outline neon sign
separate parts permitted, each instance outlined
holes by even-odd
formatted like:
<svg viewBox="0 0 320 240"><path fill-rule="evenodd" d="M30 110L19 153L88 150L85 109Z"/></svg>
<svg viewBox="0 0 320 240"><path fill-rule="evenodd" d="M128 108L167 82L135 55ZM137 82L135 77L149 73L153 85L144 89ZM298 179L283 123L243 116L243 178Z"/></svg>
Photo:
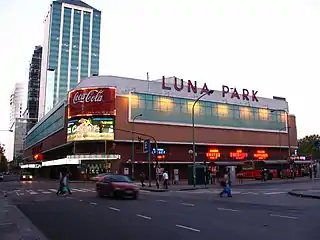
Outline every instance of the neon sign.
<svg viewBox="0 0 320 240"><path fill-rule="evenodd" d="M268 157L268 152L267 154L265 150L257 150L255 154L254 152L254 158L258 160L266 160Z"/></svg>
<svg viewBox="0 0 320 240"><path fill-rule="evenodd" d="M247 152L243 152L240 148L239 150L236 150L236 152L230 152L229 156L231 157L229 158L233 158L237 160L243 160L248 157L248 153Z"/></svg>
<svg viewBox="0 0 320 240"><path fill-rule="evenodd" d="M152 155L156 155L156 158L159 160L165 159L166 157L166 153L165 149L161 148L159 148L158 147L157 152L155 148L153 148L151 153Z"/></svg>
<svg viewBox="0 0 320 240"><path fill-rule="evenodd" d="M216 159L220 158L221 155L218 149L209 149L209 150L206 154L207 159L210 160L218 160Z"/></svg>

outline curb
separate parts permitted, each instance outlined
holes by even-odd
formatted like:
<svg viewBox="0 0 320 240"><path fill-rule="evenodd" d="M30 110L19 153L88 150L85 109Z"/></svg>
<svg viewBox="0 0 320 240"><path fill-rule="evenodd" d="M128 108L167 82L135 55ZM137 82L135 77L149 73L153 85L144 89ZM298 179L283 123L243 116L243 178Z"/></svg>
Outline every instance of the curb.
<svg viewBox="0 0 320 240"><path fill-rule="evenodd" d="M316 199L320 199L320 196L308 194L304 194L297 192L293 191L289 191L288 194L292 196L306 198Z"/></svg>
<svg viewBox="0 0 320 240"><path fill-rule="evenodd" d="M171 190L169 189L159 189L145 188L140 188L140 190L142 190L152 192L168 192Z"/></svg>
<svg viewBox="0 0 320 240"><path fill-rule="evenodd" d="M6 203L6 207L14 209L18 217L16 224L21 227L22 225L25 229L23 232L25 236L21 236L21 239L32 237L40 240L48 240L48 239L44 233L34 224L32 222L17 206L18 205L13 204L8 198L4 197L3 198Z"/></svg>

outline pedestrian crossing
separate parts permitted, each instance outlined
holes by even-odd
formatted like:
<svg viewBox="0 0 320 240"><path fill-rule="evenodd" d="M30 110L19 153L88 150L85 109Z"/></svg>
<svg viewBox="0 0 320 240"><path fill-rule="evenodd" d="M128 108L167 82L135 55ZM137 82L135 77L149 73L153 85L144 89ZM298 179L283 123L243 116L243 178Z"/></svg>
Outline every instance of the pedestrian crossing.
<svg viewBox="0 0 320 240"><path fill-rule="evenodd" d="M42 189L38 188L40 189L20 189L9 191L3 191L3 193L8 194L13 194L17 196L37 195L46 195L55 194L57 193L57 189L52 188L46 189ZM74 194L81 193L88 193L86 194L92 193L96 193L96 192L95 188L71 188L71 192ZM148 191L140 190L140 192L146 192Z"/></svg>
<svg viewBox="0 0 320 240"><path fill-rule="evenodd" d="M275 195L286 194L289 192L285 191L239 191L235 190L231 192L233 193L231 194L236 195L263 195L270 196ZM222 191L221 190L217 190L204 189L202 190L189 191L188 193L191 194L196 194L194 195L201 194L218 194Z"/></svg>

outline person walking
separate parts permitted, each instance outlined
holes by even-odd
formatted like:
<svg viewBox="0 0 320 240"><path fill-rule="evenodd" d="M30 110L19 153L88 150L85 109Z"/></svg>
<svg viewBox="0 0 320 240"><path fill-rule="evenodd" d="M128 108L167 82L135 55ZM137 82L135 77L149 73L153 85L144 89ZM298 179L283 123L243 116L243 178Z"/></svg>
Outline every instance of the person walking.
<svg viewBox="0 0 320 240"><path fill-rule="evenodd" d="M168 185L169 177L167 172L166 170L163 174L163 178L164 180L163 184L165 189L168 189Z"/></svg>
<svg viewBox="0 0 320 240"><path fill-rule="evenodd" d="M227 196L228 197L232 197L231 191L230 180L228 173L225 173L223 178L221 182L221 187L222 185L223 189L220 193L220 197L224 197L222 196L226 194Z"/></svg>

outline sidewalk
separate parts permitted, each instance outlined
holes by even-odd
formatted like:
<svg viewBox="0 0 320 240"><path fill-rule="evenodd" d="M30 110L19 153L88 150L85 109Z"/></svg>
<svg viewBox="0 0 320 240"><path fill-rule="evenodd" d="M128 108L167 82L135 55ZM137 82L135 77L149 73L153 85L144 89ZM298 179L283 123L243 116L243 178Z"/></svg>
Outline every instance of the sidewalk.
<svg viewBox="0 0 320 240"><path fill-rule="evenodd" d="M288 194L293 196L300 197L318 199L320 199L320 181L316 181L312 182L311 180L310 184L303 188L298 189L294 189L288 192Z"/></svg>
<svg viewBox="0 0 320 240"><path fill-rule="evenodd" d="M8 199L3 196L0 196L0 239L3 240L48 240L27 218L15 205L11 205Z"/></svg>
<svg viewBox="0 0 320 240"><path fill-rule="evenodd" d="M156 187L156 182L154 181L151 182L151 187L148 186L150 182L146 181L145 182L145 187L141 187L140 189L142 190L154 192L163 192L172 190L173 191L190 191L200 189L211 189L218 188L220 189L221 187L219 183L206 185L196 185L196 187L187 184L187 181L183 180L185 181L181 181L178 185L169 185L169 189L163 189L162 184L158 190ZM243 180L242 184L241 185L238 181L232 184L232 188L236 188L246 185L244 186L271 185L279 184L294 183L303 183L312 181L309 178L305 177L303 178L297 178L294 180L288 179L290 180L280 179L275 179L264 182L257 180L253 180L249 179L247 180ZM320 181L320 178L315 179ZM139 182L136 183L139 184Z"/></svg>

